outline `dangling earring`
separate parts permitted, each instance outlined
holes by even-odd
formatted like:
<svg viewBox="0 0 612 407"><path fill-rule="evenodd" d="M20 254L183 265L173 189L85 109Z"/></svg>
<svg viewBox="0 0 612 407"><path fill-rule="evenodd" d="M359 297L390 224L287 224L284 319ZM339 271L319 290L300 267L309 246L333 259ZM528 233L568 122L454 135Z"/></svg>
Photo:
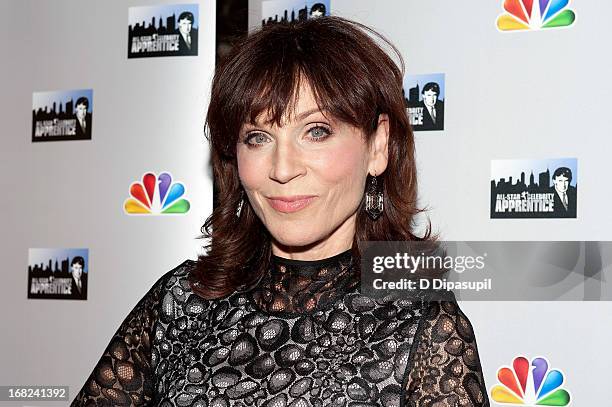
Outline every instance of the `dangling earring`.
<svg viewBox="0 0 612 407"><path fill-rule="evenodd" d="M379 188L377 181L376 173L374 176L370 178L370 182L367 188L365 195L366 202L365 206L365 210L372 219L375 220L383 213L383 197L382 188Z"/></svg>
<svg viewBox="0 0 612 407"><path fill-rule="evenodd" d="M240 199L236 212L236 217L240 217L243 204L244 200L244 191L245 190L241 191L241 195Z"/></svg>

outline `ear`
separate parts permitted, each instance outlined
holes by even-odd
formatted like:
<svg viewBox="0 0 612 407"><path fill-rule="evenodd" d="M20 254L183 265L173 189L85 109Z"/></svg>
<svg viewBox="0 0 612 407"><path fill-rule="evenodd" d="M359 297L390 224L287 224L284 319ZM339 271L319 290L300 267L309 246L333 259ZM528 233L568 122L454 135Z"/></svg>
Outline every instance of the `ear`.
<svg viewBox="0 0 612 407"><path fill-rule="evenodd" d="M375 131L374 137L370 144L370 153L368 170L371 175L381 175L385 170L388 163L388 151L389 129L389 119L387 114L381 113L378 117L377 129Z"/></svg>

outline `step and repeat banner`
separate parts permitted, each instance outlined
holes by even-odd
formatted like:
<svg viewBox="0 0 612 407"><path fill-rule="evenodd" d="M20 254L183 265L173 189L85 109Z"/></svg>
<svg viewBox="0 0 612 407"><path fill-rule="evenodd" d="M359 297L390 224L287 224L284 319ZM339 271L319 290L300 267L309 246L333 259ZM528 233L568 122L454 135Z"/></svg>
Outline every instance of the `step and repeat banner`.
<svg viewBox="0 0 612 407"><path fill-rule="evenodd" d="M497 285L485 295L475 293L459 303L474 325L488 393L492 405L527 405L584 406L605 404L606 373L612 354L607 345L612 338L612 306L609 289L602 281L603 269L610 268L610 245L590 241L612 241L612 215L606 206L612 195L601 183L607 172L607 154L612 151L611 126L606 119L607 100L612 94L612 58L599 47L612 33L604 21L612 6L604 1L533 0L433 1L329 1L253 0L249 2L249 28L322 15L337 15L359 21L377 30L399 48L405 63L403 86L407 112L415 133L421 206L426 206L434 228L446 241L466 241L473 253L477 247L488 251L495 267L488 280ZM527 242L528 250L515 250L518 242ZM545 288L561 274L565 279ZM533 285L521 290L520 280ZM604 259L602 264L592 264L593 259ZM507 242L487 245L484 241Z"/></svg>
<svg viewBox="0 0 612 407"><path fill-rule="evenodd" d="M87 1L69 0L47 1L13 0L0 3L0 14L7 17L0 31L0 44L4 52L0 72L3 133L0 144L2 199L1 257L4 263L0 313L4 333L0 342L0 384L5 385L69 385L69 401L77 394L119 324L159 277L188 258L194 259L201 250L200 227L212 209L212 180L207 142L202 131L215 63L216 4L210 1ZM68 401L48 402L44 405L68 405ZM33 405L25 401L0 405Z"/></svg>
<svg viewBox="0 0 612 407"><path fill-rule="evenodd" d="M215 61L215 1L13 1L1 3L0 12L8 17L0 32L4 54L0 78L4 129L0 151L2 178L2 255L5 265L1 286L4 335L0 344L0 384L68 384L71 398L80 389L117 326L147 290L165 272L201 251L200 227L212 209L213 183L203 126ZM397 46L406 62L403 83L406 111L416 135L420 203L442 240L485 241L612 241L612 214L608 209L612 191L605 186L612 141L607 109L612 90L612 58L602 48L612 33L606 20L612 4L603 0L367 1L362 0L252 0L248 2L248 29L284 21L338 14L373 27ZM574 292L570 301L459 301L475 329L489 397L493 405L604 405L612 338L612 302ZM502 271L513 274L512 265Z"/></svg>

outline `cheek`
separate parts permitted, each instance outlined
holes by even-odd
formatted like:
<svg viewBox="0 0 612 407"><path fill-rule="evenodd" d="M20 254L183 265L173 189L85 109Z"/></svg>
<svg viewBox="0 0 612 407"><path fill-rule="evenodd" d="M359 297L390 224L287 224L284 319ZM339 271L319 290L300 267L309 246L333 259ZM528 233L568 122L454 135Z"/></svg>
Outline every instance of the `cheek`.
<svg viewBox="0 0 612 407"><path fill-rule="evenodd" d="M237 153L237 161L239 177L243 185L248 189L255 189L264 182L266 176L264 168L260 159L256 159L251 155Z"/></svg>
<svg viewBox="0 0 612 407"><path fill-rule="evenodd" d="M344 145L339 148L331 149L323 154L318 161L319 165L319 175L321 179L332 187L337 187L343 192L349 193L353 189L359 187L366 170L366 166L365 151L360 144L346 146Z"/></svg>
<svg viewBox="0 0 612 407"><path fill-rule="evenodd" d="M324 173L328 178L333 180L338 179L344 179L348 176L354 175L362 167L361 160L353 152L349 152L345 150L342 150L328 154L324 163L326 171Z"/></svg>

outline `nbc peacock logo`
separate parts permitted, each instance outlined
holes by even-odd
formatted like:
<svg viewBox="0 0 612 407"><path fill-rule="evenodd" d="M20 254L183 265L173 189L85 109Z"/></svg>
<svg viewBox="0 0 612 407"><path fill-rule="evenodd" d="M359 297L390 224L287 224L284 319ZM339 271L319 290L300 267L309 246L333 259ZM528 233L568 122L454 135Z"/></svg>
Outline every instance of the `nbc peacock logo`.
<svg viewBox="0 0 612 407"><path fill-rule="evenodd" d="M575 21L576 17L574 11L568 8L569 0L504 0L503 5L505 12L497 17L497 28L501 31L534 30L565 27L571 26Z"/></svg>
<svg viewBox="0 0 612 407"><path fill-rule="evenodd" d="M570 393L561 387L564 383L564 375L559 369L549 369L549 361L543 357L535 357L530 361L523 356L518 356L513 360L512 367L502 366L496 374L500 384L496 384L491 388L490 393L493 400L500 404L507 405L538 406L566 406L570 404Z"/></svg>
<svg viewBox="0 0 612 407"><path fill-rule="evenodd" d="M173 182L173 178L168 172L164 172L157 176L151 172L144 174L141 181L133 182L129 188L130 198L126 199L123 206L126 213L133 215L153 215L176 214L184 214L189 210L190 204L188 200L183 197L185 193L185 188L183 184L179 182Z"/></svg>

